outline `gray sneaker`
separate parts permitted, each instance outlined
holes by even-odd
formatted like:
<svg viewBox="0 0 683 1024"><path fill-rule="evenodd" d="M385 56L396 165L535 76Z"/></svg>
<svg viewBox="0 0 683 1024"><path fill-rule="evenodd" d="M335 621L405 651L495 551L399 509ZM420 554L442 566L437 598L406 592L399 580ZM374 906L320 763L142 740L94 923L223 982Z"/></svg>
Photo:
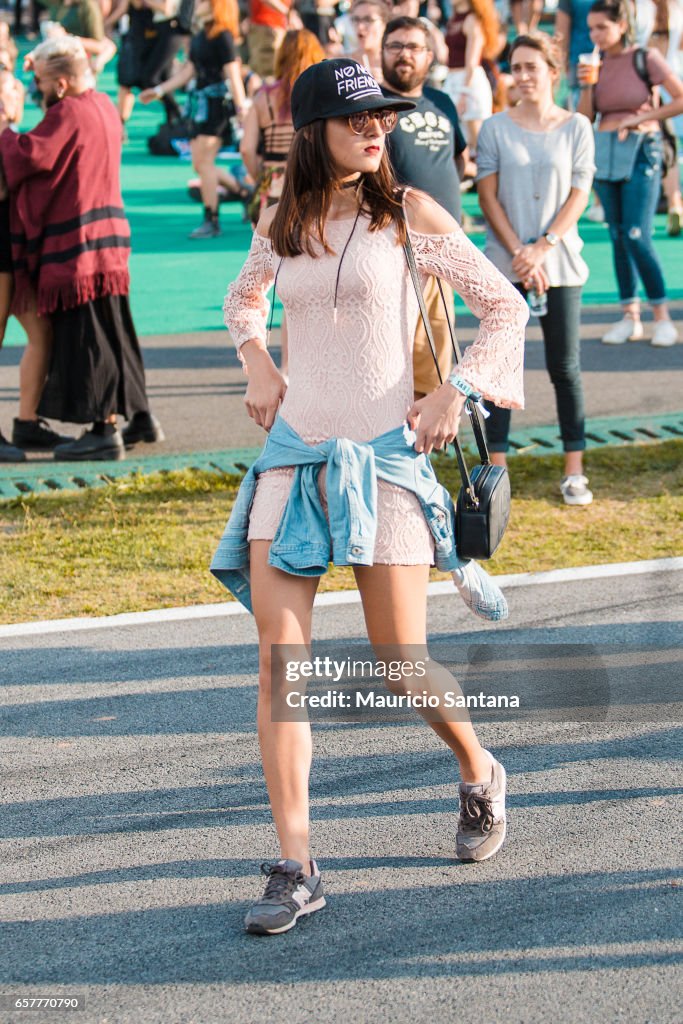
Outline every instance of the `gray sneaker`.
<svg viewBox="0 0 683 1024"><path fill-rule="evenodd" d="M205 220L200 226L192 231L188 236L189 239L205 239L219 237L223 234L218 221Z"/></svg>
<svg viewBox="0 0 683 1024"><path fill-rule="evenodd" d="M294 927L298 918L323 908L326 904L321 876L317 863L313 860L310 861L311 877L304 876L301 863L295 860L283 859L274 864L266 863L261 864L261 871L268 879L263 897L251 907L245 918L245 927L248 933L263 935L284 933Z"/></svg>
<svg viewBox="0 0 683 1024"><path fill-rule="evenodd" d="M456 841L456 855L460 860L481 862L493 856L503 844L506 832L505 802L506 782L506 774L503 766L494 759L491 780L488 784L473 784L461 783L459 787L460 813Z"/></svg>

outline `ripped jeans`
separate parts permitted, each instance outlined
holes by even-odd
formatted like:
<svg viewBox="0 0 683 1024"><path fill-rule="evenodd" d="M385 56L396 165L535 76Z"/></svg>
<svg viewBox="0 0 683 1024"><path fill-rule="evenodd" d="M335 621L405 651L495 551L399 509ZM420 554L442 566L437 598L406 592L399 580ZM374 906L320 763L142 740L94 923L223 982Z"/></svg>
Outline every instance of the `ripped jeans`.
<svg viewBox="0 0 683 1024"><path fill-rule="evenodd" d="M615 272L619 289L621 303L625 305L638 300L638 275L641 279L650 304L655 305L667 302L666 291L661 265L652 243L653 222L660 192L662 173L662 146L660 133L652 133L644 138L636 158L631 179L614 182L595 179L594 187L604 208L612 242Z"/></svg>

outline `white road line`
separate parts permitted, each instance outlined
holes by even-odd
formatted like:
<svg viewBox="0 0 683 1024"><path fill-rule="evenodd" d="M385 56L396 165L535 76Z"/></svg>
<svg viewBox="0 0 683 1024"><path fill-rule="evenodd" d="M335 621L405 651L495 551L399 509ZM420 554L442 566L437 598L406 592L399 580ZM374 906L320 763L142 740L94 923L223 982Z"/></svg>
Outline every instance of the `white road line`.
<svg viewBox="0 0 683 1024"><path fill-rule="evenodd" d="M76 618L42 621L0 626L0 639L61 632L73 632L90 629L100 629L246 614L246 608L235 602L222 603L155 610L102 617ZM589 580L652 573L683 571L683 557L644 561L580 567L533 573L510 574L496 577L496 582L504 589L520 587ZM357 590L321 594L316 599L315 606L329 606L359 602L360 598ZM451 581L439 581L429 585L428 593L431 597L452 594L454 589Z"/></svg>

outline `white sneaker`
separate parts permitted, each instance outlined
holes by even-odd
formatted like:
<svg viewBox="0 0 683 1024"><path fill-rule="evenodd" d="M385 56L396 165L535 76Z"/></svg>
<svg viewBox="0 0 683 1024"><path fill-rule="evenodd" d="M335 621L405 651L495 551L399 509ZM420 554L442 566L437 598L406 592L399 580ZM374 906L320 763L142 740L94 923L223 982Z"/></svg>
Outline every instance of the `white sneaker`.
<svg viewBox="0 0 683 1024"><path fill-rule="evenodd" d="M602 342L606 344L621 344L629 341L635 341L643 339L643 326L641 320L634 320L629 317L626 317L611 326L602 338Z"/></svg>
<svg viewBox="0 0 683 1024"><path fill-rule="evenodd" d="M586 214L587 219L594 223L605 223L605 215L603 206L595 201Z"/></svg>
<svg viewBox="0 0 683 1024"><path fill-rule="evenodd" d="M589 505L593 499L593 494L588 488L588 479L584 475L578 474L573 474L563 478L560 487L566 505Z"/></svg>
<svg viewBox="0 0 683 1024"><path fill-rule="evenodd" d="M678 332L674 324L670 319L656 322L650 345L657 347L669 347L675 344L678 339Z"/></svg>

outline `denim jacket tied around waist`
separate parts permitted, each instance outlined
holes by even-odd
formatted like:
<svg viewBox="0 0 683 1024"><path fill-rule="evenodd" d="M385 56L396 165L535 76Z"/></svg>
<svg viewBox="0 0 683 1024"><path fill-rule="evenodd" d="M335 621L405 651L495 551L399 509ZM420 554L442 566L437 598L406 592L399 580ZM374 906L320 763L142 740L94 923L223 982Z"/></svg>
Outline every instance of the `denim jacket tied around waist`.
<svg viewBox="0 0 683 1024"><path fill-rule="evenodd" d="M414 435L406 425L392 429L365 444L342 438L333 438L316 445L307 445L282 417L277 417L261 454L243 478L228 522L209 569L247 610L252 611L249 571L248 525L259 473L290 466L295 469L291 491L269 553L269 564L292 575L323 576L331 560L335 565L372 565L377 527L377 478L404 488L417 496L435 543L435 564L439 570L449 572L466 564L456 553L454 507L449 492L438 482L428 456L414 451ZM323 464L327 466L326 484L329 526L318 487L318 475Z"/></svg>

